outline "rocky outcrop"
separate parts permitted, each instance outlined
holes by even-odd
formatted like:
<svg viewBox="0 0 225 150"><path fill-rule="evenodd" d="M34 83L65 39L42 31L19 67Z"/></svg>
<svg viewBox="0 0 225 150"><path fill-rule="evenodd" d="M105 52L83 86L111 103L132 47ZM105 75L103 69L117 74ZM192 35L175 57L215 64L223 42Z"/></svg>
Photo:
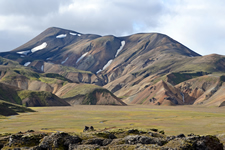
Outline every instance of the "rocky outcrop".
<svg viewBox="0 0 225 150"><path fill-rule="evenodd" d="M83 133L78 136L74 134L70 134L62 132L53 133L49 134L37 132L32 131L23 133L19 132L20 133L0 137L0 147L3 149L28 149L37 150L52 149L56 150L65 149L71 150L94 149L140 149L154 149L152 150L161 149L165 150L174 149L183 149L214 150L223 150L223 145L217 137L209 135L205 136L199 136L191 134L186 137L185 135L172 136L168 136L151 130L147 132L135 129L136 132L125 131L121 129L117 131L95 131L87 132ZM115 138L111 138L107 135L114 135L114 137ZM118 137L115 136L116 134Z"/></svg>

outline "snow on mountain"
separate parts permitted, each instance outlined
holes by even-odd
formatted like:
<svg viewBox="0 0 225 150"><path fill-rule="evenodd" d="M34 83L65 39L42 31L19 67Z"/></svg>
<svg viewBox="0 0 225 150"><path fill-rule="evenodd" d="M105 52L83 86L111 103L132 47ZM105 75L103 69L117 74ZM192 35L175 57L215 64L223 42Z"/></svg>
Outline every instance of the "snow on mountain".
<svg viewBox="0 0 225 150"><path fill-rule="evenodd" d="M47 47L47 43L45 42L40 45L35 47L36 48L31 49L32 54L33 53L37 51L41 50Z"/></svg>
<svg viewBox="0 0 225 150"><path fill-rule="evenodd" d="M77 63L82 59L89 53L87 52L85 53L79 58L78 59L76 62Z"/></svg>
<svg viewBox="0 0 225 150"><path fill-rule="evenodd" d="M97 74L103 70L101 69L100 69L95 73Z"/></svg>
<svg viewBox="0 0 225 150"><path fill-rule="evenodd" d="M69 57L68 57L63 61L60 63L63 64L67 61Z"/></svg>
<svg viewBox="0 0 225 150"><path fill-rule="evenodd" d="M68 35L66 34L59 34L61 35L57 35L56 38L64 38Z"/></svg>
<svg viewBox="0 0 225 150"><path fill-rule="evenodd" d="M81 36L81 34L76 34L79 36Z"/></svg>
<svg viewBox="0 0 225 150"><path fill-rule="evenodd" d="M70 32L70 35L78 35L76 33Z"/></svg>
<svg viewBox="0 0 225 150"><path fill-rule="evenodd" d="M112 62L114 60L110 59L112 60L109 60L103 68L102 70L106 69Z"/></svg>
<svg viewBox="0 0 225 150"><path fill-rule="evenodd" d="M113 59L109 60L103 68L104 69L100 69L95 73L97 74L105 69L111 64L113 60L111 60Z"/></svg>
<svg viewBox="0 0 225 150"><path fill-rule="evenodd" d="M27 50L27 51L16 52L19 54L27 55L30 51L31 50Z"/></svg>
<svg viewBox="0 0 225 150"><path fill-rule="evenodd" d="M23 65L25 66L28 66L31 62L27 62Z"/></svg>
<svg viewBox="0 0 225 150"><path fill-rule="evenodd" d="M41 68L42 71L44 71L44 65L42 65Z"/></svg>
<svg viewBox="0 0 225 150"><path fill-rule="evenodd" d="M125 41L121 41L121 45L119 49L118 49L116 54L115 57L117 57L119 53L123 48L125 45Z"/></svg>

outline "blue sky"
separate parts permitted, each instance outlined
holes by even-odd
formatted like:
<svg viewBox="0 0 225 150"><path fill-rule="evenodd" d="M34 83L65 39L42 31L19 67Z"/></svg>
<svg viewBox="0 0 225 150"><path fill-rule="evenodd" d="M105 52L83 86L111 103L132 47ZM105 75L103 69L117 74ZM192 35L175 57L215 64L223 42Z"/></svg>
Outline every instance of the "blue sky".
<svg viewBox="0 0 225 150"><path fill-rule="evenodd" d="M215 53L225 55L225 21L224 17L225 11L225 1L221 0L138 0L83 0L4 0L0 0L0 51L9 51L23 44L31 39L47 28L54 26L73 30L78 32L105 35L112 34L116 36L124 36L141 32L159 32L169 36L198 53L204 55Z"/></svg>

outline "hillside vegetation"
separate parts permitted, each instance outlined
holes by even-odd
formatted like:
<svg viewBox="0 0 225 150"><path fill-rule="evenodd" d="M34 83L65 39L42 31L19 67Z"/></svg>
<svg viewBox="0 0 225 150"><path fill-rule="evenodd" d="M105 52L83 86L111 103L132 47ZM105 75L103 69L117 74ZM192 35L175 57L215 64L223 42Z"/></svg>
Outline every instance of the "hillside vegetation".
<svg viewBox="0 0 225 150"><path fill-rule="evenodd" d="M33 112L35 111L29 108L27 108L23 106L15 104L1 100L0 101L0 116L3 115L3 116L18 115L18 113Z"/></svg>

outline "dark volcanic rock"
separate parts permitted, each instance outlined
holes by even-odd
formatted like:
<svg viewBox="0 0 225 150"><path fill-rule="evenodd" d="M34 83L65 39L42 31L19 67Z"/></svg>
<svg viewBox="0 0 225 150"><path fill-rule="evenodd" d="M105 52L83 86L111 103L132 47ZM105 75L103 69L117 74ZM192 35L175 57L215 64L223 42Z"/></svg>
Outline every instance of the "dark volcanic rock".
<svg viewBox="0 0 225 150"><path fill-rule="evenodd" d="M89 130L89 127L87 126L86 125L83 131L84 132Z"/></svg>
<svg viewBox="0 0 225 150"><path fill-rule="evenodd" d="M180 134L175 137L179 138L184 138L186 136L184 134Z"/></svg>
<svg viewBox="0 0 225 150"><path fill-rule="evenodd" d="M99 149L105 150L112 149L135 149L140 150L149 149L154 150L158 149L163 150L223 150L223 145L217 137L209 135L205 136L197 136L193 134L189 136L185 137L185 135L181 134L177 136L168 136L158 133L157 137L154 137L145 132L141 135L140 134L141 131L134 129L132 133L130 133L134 135L128 135L129 133L123 130L119 130L118 132L112 131L103 131L108 133L106 135L116 136L111 138L107 136L103 136L103 132L93 131L83 133L79 136L73 136L66 133L60 132L49 134L32 132L28 133L15 134L10 136L0 137L0 148L3 149L24 150L22 149L39 150L68 150ZM135 135L137 130L139 135Z"/></svg>
<svg viewBox="0 0 225 150"><path fill-rule="evenodd" d="M68 149L70 144L76 144L82 141L78 136L71 136L67 133L54 133L49 136L45 136L39 145L40 148L43 149L47 149L63 147L64 149Z"/></svg>
<svg viewBox="0 0 225 150"><path fill-rule="evenodd" d="M185 138L176 138L168 142L168 143L164 146L168 148L179 149L185 149L202 150L223 150L223 144L221 143L220 142L218 138L214 136L208 135L206 136L192 136Z"/></svg>
<svg viewBox="0 0 225 150"><path fill-rule="evenodd" d="M83 140L83 144L86 144L84 145L89 144L102 146L105 146L111 143L112 141L112 139L101 139L95 138L97 139L91 139L84 141Z"/></svg>
<svg viewBox="0 0 225 150"><path fill-rule="evenodd" d="M163 144L163 143L167 142L163 139L157 138L153 138L144 136L140 136L136 135L137 136L129 136L125 137L125 143L128 144L134 145L135 144L156 144L162 146Z"/></svg>

